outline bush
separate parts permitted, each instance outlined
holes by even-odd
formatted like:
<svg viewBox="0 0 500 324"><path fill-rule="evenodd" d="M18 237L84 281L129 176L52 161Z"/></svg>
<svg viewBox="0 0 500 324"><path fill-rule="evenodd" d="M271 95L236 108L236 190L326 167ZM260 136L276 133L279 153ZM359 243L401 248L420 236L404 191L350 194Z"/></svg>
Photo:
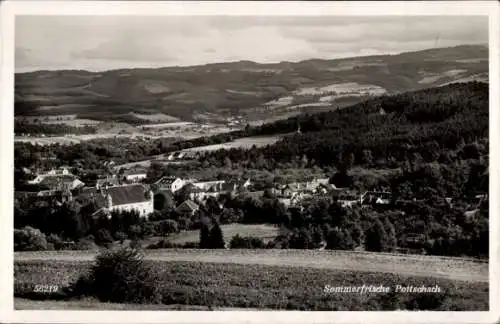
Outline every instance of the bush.
<svg viewBox="0 0 500 324"><path fill-rule="evenodd" d="M157 284L160 280L159 274L148 264L143 259L143 255L138 250L129 248L122 248L115 250L106 250L97 256L94 264L89 274L80 277L70 290L72 296L93 296L104 302L131 303L157 303L161 302L160 285Z"/></svg>
<svg viewBox="0 0 500 324"><path fill-rule="evenodd" d="M182 248L191 249L198 249L199 247L199 242L187 242L182 245Z"/></svg>
<svg viewBox="0 0 500 324"><path fill-rule="evenodd" d="M128 239L128 237L126 233L119 231L115 233L114 238L121 243L127 239Z"/></svg>
<svg viewBox="0 0 500 324"><path fill-rule="evenodd" d="M62 239L62 238L55 234L51 234L46 238L49 245L52 245L55 250L65 249L64 248L64 242Z"/></svg>
<svg viewBox="0 0 500 324"><path fill-rule="evenodd" d="M74 250L93 250L98 249L98 247L95 242L95 239L93 235L90 235L77 241L75 245L73 247Z"/></svg>
<svg viewBox="0 0 500 324"><path fill-rule="evenodd" d="M48 250L48 243L45 234L38 229L27 226L22 229L14 229L14 251L31 251Z"/></svg>
<svg viewBox="0 0 500 324"><path fill-rule="evenodd" d="M198 249L199 247L199 243L197 242L187 242L183 244L175 243L173 243L167 240L168 239L164 239L159 241L156 243L152 243L145 248L150 249L166 249L173 248L178 249L182 248L187 249Z"/></svg>
<svg viewBox="0 0 500 324"><path fill-rule="evenodd" d="M170 219L163 221L161 221L160 226L161 230L160 231L165 235L172 233L178 233L179 231L179 227L178 223L174 220Z"/></svg>
<svg viewBox="0 0 500 324"><path fill-rule="evenodd" d="M160 249L175 248L180 247L180 246L169 241L165 239L163 239L155 243L153 243L147 246L147 249Z"/></svg>
<svg viewBox="0 0 500 324"><path fill-rule="evenodd" d="M239 249L256 249L265 248L266 246L262 240L261 238L249 236L245 237L238 236L240 235L234 235L230 242L230 248Z"/></svg>
<svg viewBox="0 0 500 324"><path fill-rule="evenodd" d="M111 234L107 229L102 228L98 230L95 237L95 243L97 243L99 245L104 245L112 243L114 240Z"/></svg>

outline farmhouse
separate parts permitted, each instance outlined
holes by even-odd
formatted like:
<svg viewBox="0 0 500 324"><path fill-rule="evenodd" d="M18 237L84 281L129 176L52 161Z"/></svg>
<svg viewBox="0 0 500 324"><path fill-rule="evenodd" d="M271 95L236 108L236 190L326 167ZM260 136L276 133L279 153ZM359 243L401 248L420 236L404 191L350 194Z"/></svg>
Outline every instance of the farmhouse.
<svg viewBox="0 0 500 324"><path fill-rule="evenodd" d="M100 188L116 186L120 184L120 183L117 177L115 176L111 176L113 177L107 177L102 179L98 179L96 183L96 189L100 189Z"/></svg>
<svg viewBox="0 0 500 324"><path fill-rule="evenodd" d="M354 206L355 205L359 204L360 201L358 197L355 193L348 191L343 191L337 196L335 200L341 205L341 207L345 208L349 207L350 208Z"/></svg>
<svg viewBox="0 0 500 324"><path fill-rule="evenodd" d="M29 184L40 184L44 179L48 177L67 176L75 177L69 170L67 167L61 167L57 169L53 169L49 171L41 173L37 172L37 176L33 179L26 182Z"/></svg>
<svg viewBox="0 0 500 324"><path fill-rule="evenodd" d="M189 215L191 216L195 214L199 209L199 205L190 200L186 200L177 207L176 210L179 213L185 215Z"/></svg>
<svg viewBox="0 0 500 324"><path fill-rule="evenodd" d="M95 196L94 200L97 204L99 208L94 214L95 215L103 213L109 215L110 212L115 211L121 212L126 211L137 211L141 217L146 217L154 211L154 198L152 192L143 185L139 184L134 184L130 185L126 185L107 188L102 188Z"/></svg>
<svg viewBox="0 0 500 324"><path fill-rule="evenodd" d="M158 188L163 189L167 189L171 191L171 192L175 192L182 188L182 187L189 181L174 177L162 177L162 178L155 182L155 184Z"/></svg>
<svg viewBox="0 0 500 324"><path fill-rule="evenodd" d="M380 191L382 192L374 191L368 191L361 195L360 200L361 205L387 205L391 204L392 200L392 195L390 192Z"/></svg>
<svg viewBox="0 0 500 324"><path fill-rule="evenodd" d="M147 176L147 172L143 171L126 171L124 174L123 179L130 182L138 182L146 178Z"/></svg>
<svg viewBox="0 0 500 324"><path fill-rule="evenodd" d="M29 184L37 184L41 186L45 187L49 190L61 190L64 188L68 188L72 190L80 188L84 186L84 183L77 178L76 176L72 175L44 175L42 176L38 176L34 181L28 181Z"/></svg>
<svg viewBox="0 0 500 324"><path fill-rule="evenodd" d="M26 206L29 208L33 208L46 207L58 205L59 206L65 202L71 202L73 197L71 191L67 190L48 190L36 192L15 192L15 202L21 205Z"/></svg>
<svg viewBox="0 0 500 324"><path fill-rule="evenodd" d="M223 190L223 186L226 182L223 180L219 180L215 181L211 181L197 182L193 182L193 185L202 190L212 192L219 192Z"/></svg>

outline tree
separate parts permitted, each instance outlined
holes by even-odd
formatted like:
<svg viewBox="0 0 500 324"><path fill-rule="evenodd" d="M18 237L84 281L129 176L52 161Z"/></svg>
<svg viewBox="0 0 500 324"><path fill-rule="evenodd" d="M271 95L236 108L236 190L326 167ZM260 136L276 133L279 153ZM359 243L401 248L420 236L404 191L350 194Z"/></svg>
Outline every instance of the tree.
<svg viewBox="0 0 500 324"><path fill-rule="evenodd" d="M218 249L225 248L225 244L224 240L223 233L218 223L219 222L215 222L210 232L210 247L213 249Z"/></svg>
<svg viewBox="0 0 500 324"><path fill-rule="evenodd" d="M200 243L199 245L201 249L205 249L210 248L211 244L210 230L207 224L203 223L201 224L200 233Z"/></svg>
<svg viewBox="0 0 500 324"><path fill-rule="evenodd" d="M113 242L113 238L109 231L107 229L103 228L102 228L98 230L95 236L96 240L95 240L98 245L105 245Z"/></svg>
<svg viewBox="0 0 500 324"><path fill-rule="evenodd" d="M161 225L161 232L164 234L162 235L167 235L173 233L178 233L179 231L179 226L177 221L170 219L166 219L168 220L161 221L160 227Z"/></svg>
<svg viewBox="0 0 500 324"><path fill-rule="evenodd" d="M344 239L344 236L341 230L337 227L336 227L329 231L329 232L327 236L327 242L326 249L332 250L336 250L343 249L342 247Z"/></svg>
<svg viewBox="0 0 500 324"><path fill-rule="evenodd" d="M159 211L163 211L172 209L175 207L175 203L174 199L170 195L163 193L159 193L155 195L154 196L154 209Z"/></svg>
<svg viewBox="0 0 500 324"><path fill-rule="evenodd" d="M363 163L368 166L371 166L373 163L373 158L372 151L368 149L364 150L363 151Z"/></svg>
<svg viewBox="0 0 500 324"><path fill-rule="evenodd" d="M384 224L385 229L387 234L387 245L384 251L389 252L393 252L396 250L397 246L397 240L396 233L394 225L390 222L388 218L386 218Z"/></svg>
<svg viewBox="0 0 500 324"><path fill-rule="evenodd" d="M47 250L48 244L45 235L38 229L27 226L22 229L14 229L14 251L32 251Z"/></svg>
<svg viewBox="0 0 500 324"><path fill-rule="evenodd" d="M312 236L308 229L303 227L303 228L298 229L294 230L294 231L291 236L289 242L289 248L296 249L306 249L313 248L313 241Z"/></svg>
<svg viewBox="0 0 500 324"><path fill-rule="evenodd" d="M116 232L115 235L114 234L116 240L120 241L121 244L123 244L123 243L128 237L126 233L122 232L118 231L120 232Z"/></svg>
<svg viewBox="0 0 500 324"><path fill-rule="evenodd" d="M366 236L365 246L367 251L380 252L387 250L387 234L382 223L378 218L376 220L372 227L367 231Z"/></svg>
<svg viewBox="0 0 500 324"><path fill-rule="evenodd" d="M70 295L75 296L79 296L84 295L97 297L101 301L105 302L126 303L157 303L161 302L161 286L157 284L160 280L159 273L150 264L143 260L143 255L139 250L127 248L122 248L115 251L104 251L98 255L94 264L91 269L90 273L79 278L77 282L70 287Z"/></svg>

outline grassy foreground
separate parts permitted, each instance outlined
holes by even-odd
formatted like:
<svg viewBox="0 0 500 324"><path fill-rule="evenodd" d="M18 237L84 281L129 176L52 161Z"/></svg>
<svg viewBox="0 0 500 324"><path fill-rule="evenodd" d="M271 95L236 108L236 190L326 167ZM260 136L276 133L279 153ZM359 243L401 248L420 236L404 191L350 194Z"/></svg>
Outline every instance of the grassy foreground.
<svg viewBox="0 0 500 324"><path fill-rule="evenodd" d="M161 275L162 304L167 305L183 305L210 306L216 309L221 307L302 310L332 310L355 311L410 309L481 311L488 310L488 283L482 282L455 281L437 278L413 277L392 274L278 266L191 262L150 261ZM33 294L35 285L58 285L59 292L91 267L91 261L14 261L14 287L15 297L45 300L59 298L65 300L67 309L81 309L78 303L66 300L64 294ZM393 292L397 285L430 286L439 285L441 293L364 293L325 293L324 286L362 286L363 284L389 286ZM103 308L96 303L95 309ZM44 309L43 302L38 309ZM51 300L47 306L55 302Z"/></svg>
<svg viewBox="0 0 500 324"><path fill-rule="evenodd" d="M334 270L353 271L357 272L362 271L369 272L397 274L404 276L441 278L452 280L488 282L488 262L482 262L457 258L451 258L432 256L410 255L399 255L384 253L365 253L349 251L272 249L259 249L255 250L245 249L216 249L212 250L196 249L159 249L144 251L146 260L169 262L173 261L182 262L231 263L237 264L262 265L284 267L299 267ZM59 261L93 261L99 251L37 251L35 252L14 252L14 261L33 261L37 260L46 262Z"/></svg>

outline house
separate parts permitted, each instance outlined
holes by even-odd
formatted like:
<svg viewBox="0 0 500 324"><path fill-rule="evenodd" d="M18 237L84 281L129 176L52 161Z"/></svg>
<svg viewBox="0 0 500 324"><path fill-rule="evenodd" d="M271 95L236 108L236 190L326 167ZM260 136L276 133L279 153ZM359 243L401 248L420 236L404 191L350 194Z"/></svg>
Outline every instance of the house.
<svg viewBox="0 0 500 324"><path fill-rule="evenodd" d="M138 182L146 178L147 176L147 172L143 171L128 171L130 172L125 172L123 176L124 180L132 182Z"/></svg>
<svg viewBox="0 0 500 324"><path fill-rule="evenodd" d="M195 214L199 209L199 205L195 203L191 200L186 200L177 207L176 210L179 213L185 215L189 215L191 216Z"/></svg>
<svg viewBox="0 0 500 324"><path fill-rule="evenodd" d="M330 187L329 178L320 178L316 179L313 179L309 184L312 188L316 188L320 186Z"/></svg>
<svg viewBox="0 0 500 324"><path fill-rule="evenodd" d="M355 205L359 203L359 199L358 198L354 193L350 192L342 192L338 197L337 202L344 208L351 208Z"/></svg>
<svg viewBox="0 0 500 324"><path fill-rule="evenodd" d="M225 182L222 186L222 191L224 192L233 193L239 190L239 189L243 187L238 182L234 181L227 181L229 182Z"/></svg>
<svg viewBox="0 0 500 324"><path fill-rule="evenodd" d="M120 184L119 179L115 176L111 177L108 177L100 179L97 180L96 185L96 189L99 189L107 186L108 187L116 186Z"/></svg>
<svg viewBox="0 0 500 324"><path fill-rule="evenodd" d="M244 180L241 184L240 183L241 188L248 189L252 184L251 180L249 179Z"/></svg>
<svg viewBox="0 0 500 324"><path fill-rule="evenodd" d="M21 169L24 174L31 175L32 173L33 172L29 169L25 167L21 167L23 168Z"/></svg>
<svg viewBox="0 0 500 324"><path fill-rule="evenodd" d="M36 192L15 192L15 201L21 204L23 208L27 208L46 207L53 205L57 205L59 206L66 202L70 202L73 200L73 196L71 192L68 187L57 190L44 190Z"/></svg>
<svg viewBox="0 0 500 324"><path fill-rule="evenodd" d="M125 185L106 188L101 188L94 197L94 200L98 206L98 210L93 215L104 214L110 215L109 214L114 211L120 212L136 210L141 217L145 217L154 212L154 197L152 192L142 184L134 184L130 185Z"/></svg>
<svg viewBox="0 0 500 324"><path fill-rule="evenodd" d="M360 196L360 200L359 200L361 205L387 205L391 204L392 200L392 194L389 192L381 191L383 192L373 191L368 191L366 192Z"/></svg>
<svg viewBox="0 0 500 324"><path fill-rule="evenodd" d="M69 171L69 167L65 166L62 166L57 169L53 169L47 172L46 175L71 175L71 172Z"/></svg>
<svg viewBox="0 0 500 324"><path fill-rule="evenodd" d="M155 182L155 187L156 186L161 189L167 189L171 191L171 192L175 192L182 188L185 184L189 182L189 181L174 177L162 177L162 178Z"/></svg>
<svg viewBox="0 0 500 324"><path fill-rule="evenodd" d="M289 198L278 198L278 201L281 203L287 208L291 206L291 199Z"/></svg>
<svg viewBox="0 0 500 324"><path fill-rule="evenodd" d="M310 192L297 192L299 193L294 193L290 199L290 205L293 206L299 204L300 202L313 197L313 194Z"/></svg>
<svg viewBox="0 0 500 324"><path fill-rule="evenodd" d="M80 188L84 186L84 183L77 178L76 176L72 175L46 175L41 177L40 181L35 183L50 189L48 190L62 190L63 187L72 190Z"/></svg>
<svg viewBox="0 0 500 324"><path fill-rule="evenodd" d="M33 179L26 182L29 184L40 184L45 178L50 177L61 177L61 179L67 179L70 177L77 178L69 171L69 167L61 167L57 169L51 169L50 171L44 172L37 172L36 177Z"/></svg>
<svg viewBox="0 0 500 324"><path fill-rule="evenodd" d="M223 191L223 185L225 184L225 180L218 180L216 181L211 181L197 182L193 182L193 185L197 187L202 190L212 192L219 192Z"/></svg>

